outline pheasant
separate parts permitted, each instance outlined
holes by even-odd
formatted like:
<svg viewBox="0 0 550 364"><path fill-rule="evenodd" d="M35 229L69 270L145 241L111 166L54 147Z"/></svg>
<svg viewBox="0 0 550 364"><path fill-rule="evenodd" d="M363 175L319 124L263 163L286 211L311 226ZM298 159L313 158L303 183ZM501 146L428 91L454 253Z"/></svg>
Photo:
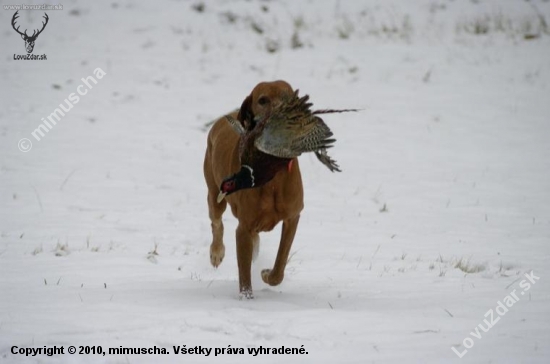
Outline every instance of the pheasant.
<svg viewBox="0 0 550 364"><path fill-rule="evenodd" d="M332 147L336 139L332 138L333 133L318 115L322 114L358 111L354 109L335 110L330 109L311 111L312 103L308 102L310 96L299 97L297 89L293 95L284 100L250 128L246 129L240 121L229 115L224 116L233 128L240 136L240 143L239 147L241 166L240 171L231 176L224 179L220 187L220 192L217 199L219 204L227 195L243 189L258 187L267 183L281 170L291 167L292 159L298 157L303 153L314 152L319 161L325 165L332 172L341 172L337 163L327 153L327 149Z"/></svg>

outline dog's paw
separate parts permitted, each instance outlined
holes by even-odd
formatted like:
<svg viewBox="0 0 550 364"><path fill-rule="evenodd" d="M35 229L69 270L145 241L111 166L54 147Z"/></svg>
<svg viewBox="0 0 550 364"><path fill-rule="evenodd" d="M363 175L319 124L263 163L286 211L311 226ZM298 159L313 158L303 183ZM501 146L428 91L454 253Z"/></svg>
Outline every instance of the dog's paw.
<svg viewBox="0 0 550 364"><path fill-rule="evenodd" d="M271 271L271 269L263 269L261 272L261 276L263 281L267 284L269 284L269 275Z"/></svg>
<svg viewBox="0 0 550 364"><path fill-rule="evenodd" d="M225 255L225 245L221 244L216 245L213 243L210 248L210 260L213 267L217 268L222 262Z"/></svg>
<svg viewBox="0 0 550 364"><path fill-rule="evenodd" d="M283 276L278 277L273 274L271 269L263 269L261 272L261 276L263 281L267 284L274 286L278 285L282 282L283 278Z"/></svg>
<svg viewBox="0 0 550 364"><path fill-rule="evenodd" d="M252 289L245 289L240 291L240 299L242 300L243 298L248 300L250 299L254 299L254 297Z"/></svg>

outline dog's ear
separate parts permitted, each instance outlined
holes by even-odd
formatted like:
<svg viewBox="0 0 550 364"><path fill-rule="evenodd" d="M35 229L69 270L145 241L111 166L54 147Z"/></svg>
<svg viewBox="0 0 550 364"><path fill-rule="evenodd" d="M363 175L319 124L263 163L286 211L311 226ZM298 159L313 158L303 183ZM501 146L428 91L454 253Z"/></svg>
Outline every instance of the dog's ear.
<svg viewBox="0 0 550 364"><path fill-rule="evenodd" d="M241 106L238 113L237 118L241 123L245 129L246 130L250 130L253 125L254 121L253 122L254 116L254 115L252 111L252 95L250 95L246 97Z"/></svg>

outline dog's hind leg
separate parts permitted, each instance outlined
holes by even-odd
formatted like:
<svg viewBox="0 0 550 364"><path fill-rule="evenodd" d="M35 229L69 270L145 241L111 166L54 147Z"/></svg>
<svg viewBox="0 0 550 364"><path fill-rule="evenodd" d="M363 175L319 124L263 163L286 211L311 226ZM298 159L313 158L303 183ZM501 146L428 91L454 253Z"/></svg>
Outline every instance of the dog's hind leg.
<svg viewBox="0 0 550 364"><path fill-rule="evenodd" d="M259 253L260 245L260 239L259 234L257 234L253 236L253 246L252 261L254 261L256 260Z"/></svg>

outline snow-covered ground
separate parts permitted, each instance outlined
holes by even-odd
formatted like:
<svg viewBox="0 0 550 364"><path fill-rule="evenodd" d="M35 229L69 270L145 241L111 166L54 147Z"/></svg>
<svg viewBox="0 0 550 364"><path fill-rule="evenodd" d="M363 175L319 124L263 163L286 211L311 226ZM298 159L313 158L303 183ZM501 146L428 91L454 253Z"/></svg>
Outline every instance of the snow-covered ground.
<svg viewBox="0 0 550 364"><path fill-rule="evenodd" d="M17 61L12 55L25 53L24 42L9 24L15 11L0 9L0 363L292 362L301 363L550 363L550 2L482 0L358 1L208 1L203 8L189 1L142 2L112 1L63 1L63 10L48 10L49 23L36 42L34 54L47 54L47 61ZM239 300L234 240L235 218L225 213L227 257L217 271L209 263L210 230L202 171L207 122L239 106L258 81L284 79L310 96L317 108L362 108L360 113L325 116L338 141L331 152L344 171L333 175L310 155L301 156L306 204L282 285L270 288L260 280L260 270L273 266L280 229L262 235L260 256L253 266L255 300ZM68 346L166 348L170 355L67 355ZM31 133L76 90L88 91L39 141ZM176 356L173 346L244 349L246 354ZM35 348L65 346L65 355L28 357L12 354L12 347ZM246 348L305 348L307 355L249 355ZM43 11L22 10L17 23L30 29L41 23ZM24 137L33 143L31 151L20 152L17 142ZM526 272L539 277L526 291ZM90 89L81 79L90 76L97 79ZM491 315L496 325L484 333ZM509 303L506 310L497 301Z"/></svg>

